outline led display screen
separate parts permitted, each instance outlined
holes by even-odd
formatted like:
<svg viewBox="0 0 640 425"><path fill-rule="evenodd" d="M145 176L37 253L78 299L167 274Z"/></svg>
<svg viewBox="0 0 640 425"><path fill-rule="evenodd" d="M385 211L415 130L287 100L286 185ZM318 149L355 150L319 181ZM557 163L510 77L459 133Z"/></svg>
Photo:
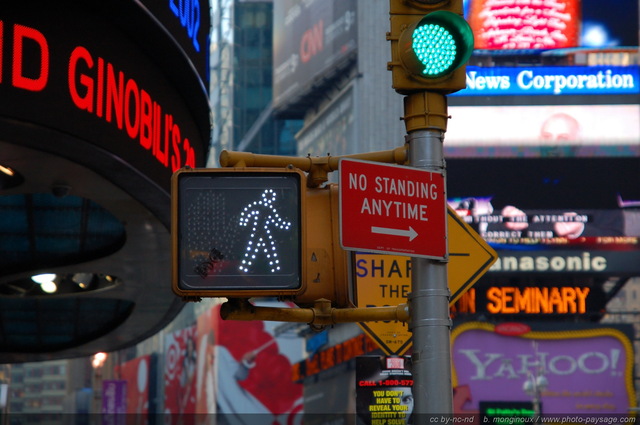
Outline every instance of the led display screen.
<svg viewBox="0 0 640 425"><path fill-rule="evenodd" d="M592 157L588 158L486 158L480 160L455 158L448 161L448 202L493 248L499 251L499 258L492 268L492 272L553 273L587 273L619 275L628 275L640 272L640 157Z"/></svg>
<svg viewBox="0 0 640 425"><path fill-rule="evenodd" d="M179 46L148 12L135 2L89 2L78 4L39 3L37 7L27 3L14 2L3 6L0 16L0 79L0 119L5 119L11 124L26 123L25 132L47 129L82 141L68 142L72 147L68 149L36 136L25 137L27 145L53 151L64 150L66 156L78 157L80 162L92 161L98 154L85 153L85 149L96 149L121 163L131 164L161 188L168 189L171 174L184 165L194 167L204 165L210 132L210 109L202 80ZM126 20L121 20L121 12L128 15Z"/></svg>
<svg viewBox="0 0 640 425"><path fill-rule="evenodd" d="M465 5L465 15L474 31L476 49L501 50L536 49L556 49L580 47L638 46L638 2L633 0L615 0L604 2L597 0L554 0L550 1L524 0L466 0Z"/></svg>
<svg viewBox="0 0 640 425"><path fill-rule="evenodd" d="M601 105L520 105L498 106L450 106L449 111L452 117L446 133L445 154L448 158L458 157L475 158L486 157L490 158L501 157L523 158L542 157L603 157L636 156L640 155L640 105L636 104L618 105L605 104Z"/></svg>

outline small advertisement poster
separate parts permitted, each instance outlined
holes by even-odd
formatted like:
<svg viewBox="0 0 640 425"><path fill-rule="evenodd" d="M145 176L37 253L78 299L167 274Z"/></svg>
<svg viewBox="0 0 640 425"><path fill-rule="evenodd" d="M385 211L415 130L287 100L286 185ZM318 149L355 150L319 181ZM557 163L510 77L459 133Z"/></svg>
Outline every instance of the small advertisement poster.
<svg viewBox="0 0 640 425"><path fill-rule="evenodd" d="M146 416L149 412L149 403L150 373L151 355L146 355L135 358L121 365L116 368L118 374L126 384L126 413Z"/></svg>
<svg viewBox="0 0 640 425"><path fill-rule="evenodd" d="M196 384L195 376L196 368L196 354L195 335L196 329L195 325L166 335L165 344L164 391L165 395L164 404L164 413L174 415L175 420L182 419L184 415L194 413L196 398L195 392Z"/></svg>
<svg viewBox="0 0 640 425"><path fill-rule="evenodd" d="M114 414L121 414L126 413L126 405L127 383L123 380L104 380L102 384L102 413L111 415Z"/></svg>
<svg viewBox="0 0 640 425"><path fill-rule="evenodd" d="M411 422L411 416L414 408L412 366L410 357L362 356L356 358L356 402L357 424L362 425L366 424L373 425L403 425Z"/></svg>

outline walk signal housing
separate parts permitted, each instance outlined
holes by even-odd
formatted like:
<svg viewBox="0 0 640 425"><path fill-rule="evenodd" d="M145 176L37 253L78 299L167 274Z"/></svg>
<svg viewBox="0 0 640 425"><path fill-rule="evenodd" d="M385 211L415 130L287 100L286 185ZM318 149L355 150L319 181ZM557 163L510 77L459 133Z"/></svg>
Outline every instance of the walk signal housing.
<svg viewBox="0 0 640 425"><path fill-rule="evenodd" d="M172 286L175 293L186 299L209 297L243 298L262 297L275 297L292 300L300 306L308 306L321 297L329 299L335 307L351 306L347 267L347 253L336 244L339 225L335 221L332 211L338 208L337 187L307 188L307 175L295 168L221 168L217 169L181 169L174 174L172 180Z"/></svg>
<svg viewBox="0 0 640 425"><path fill-rule="evenodd" d="M390 15L391 31L386 35L391 44L391 60L387 67L392 71L393 87L398 93L409 94L421 91L432 91L447 94L466 88L466 64L473 50L473 32L462 16L462 0L390 0Z"/></svg>

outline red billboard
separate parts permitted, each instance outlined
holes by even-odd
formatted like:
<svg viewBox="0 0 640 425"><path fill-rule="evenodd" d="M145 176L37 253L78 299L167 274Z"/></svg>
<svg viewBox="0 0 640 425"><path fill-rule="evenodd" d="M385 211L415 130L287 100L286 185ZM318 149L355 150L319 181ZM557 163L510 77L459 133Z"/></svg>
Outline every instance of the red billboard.
<svg viewBox="0 0 640 425"><path fill-rule="evenodd" d="M164 413L171 414L172 420L178 421L186 415L197 424L206 424L215 422L216 415L231 422L243 416L252 415L269 418L268 423L291 423L303 413L302 394L302 385L293 381L293 363L301 357L300 346L290 339L275 335L274 329L262 321L221 321L218 305L199 315L196 324L168 335L165 339L164 402L165 408Z"/></svg>
<svg viewBox="0 0 640 425"><path fill-rule="evenodd" d="M471 5L468 19L475 35L475 48L480 49L552 49L574 47L578 46L578 38L580 25L579 0L565 0L524 2L520 0L495 1L491 0L475 0Z"/></svg>
<svg viewBox="0 0 640 425"><path fill-rule="evenodd" d="M116 375L126 383L126 413L140 415L145 418L149 411L149 395L151 366L151 355L145 355L134 359L116 367Z"/></svg>
<svg viewBox="0 0 640 425"><path fill-rule="evenodd" d="M179 419L185 415L194 413L196 404L196 367L197 363L196 342L196 325L166 335L165 341L164 396L164 413L171 414L173 418Z"/></svg>

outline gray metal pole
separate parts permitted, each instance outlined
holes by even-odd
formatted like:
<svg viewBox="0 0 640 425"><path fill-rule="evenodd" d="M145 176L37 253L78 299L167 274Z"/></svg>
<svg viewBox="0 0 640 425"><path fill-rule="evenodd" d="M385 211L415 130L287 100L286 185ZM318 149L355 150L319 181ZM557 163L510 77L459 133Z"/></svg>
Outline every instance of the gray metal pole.
<svg viewBox="0 0 640 425"><path fill-rule="evenodd" d="M421 258L412 258L412 290L409 296L410 314L410 326L413 336L413 352L412 356L414 383L413 391L415 400L414 411L414 423L424 424L428 423L427 415L451 415L453 411L450 341L451 322L449 310L449 294L446 262ZM436 128L409 131L407 138L409 146L409 160L411 166L435 172L446 172L443 151L444 130Z"/></svg>

